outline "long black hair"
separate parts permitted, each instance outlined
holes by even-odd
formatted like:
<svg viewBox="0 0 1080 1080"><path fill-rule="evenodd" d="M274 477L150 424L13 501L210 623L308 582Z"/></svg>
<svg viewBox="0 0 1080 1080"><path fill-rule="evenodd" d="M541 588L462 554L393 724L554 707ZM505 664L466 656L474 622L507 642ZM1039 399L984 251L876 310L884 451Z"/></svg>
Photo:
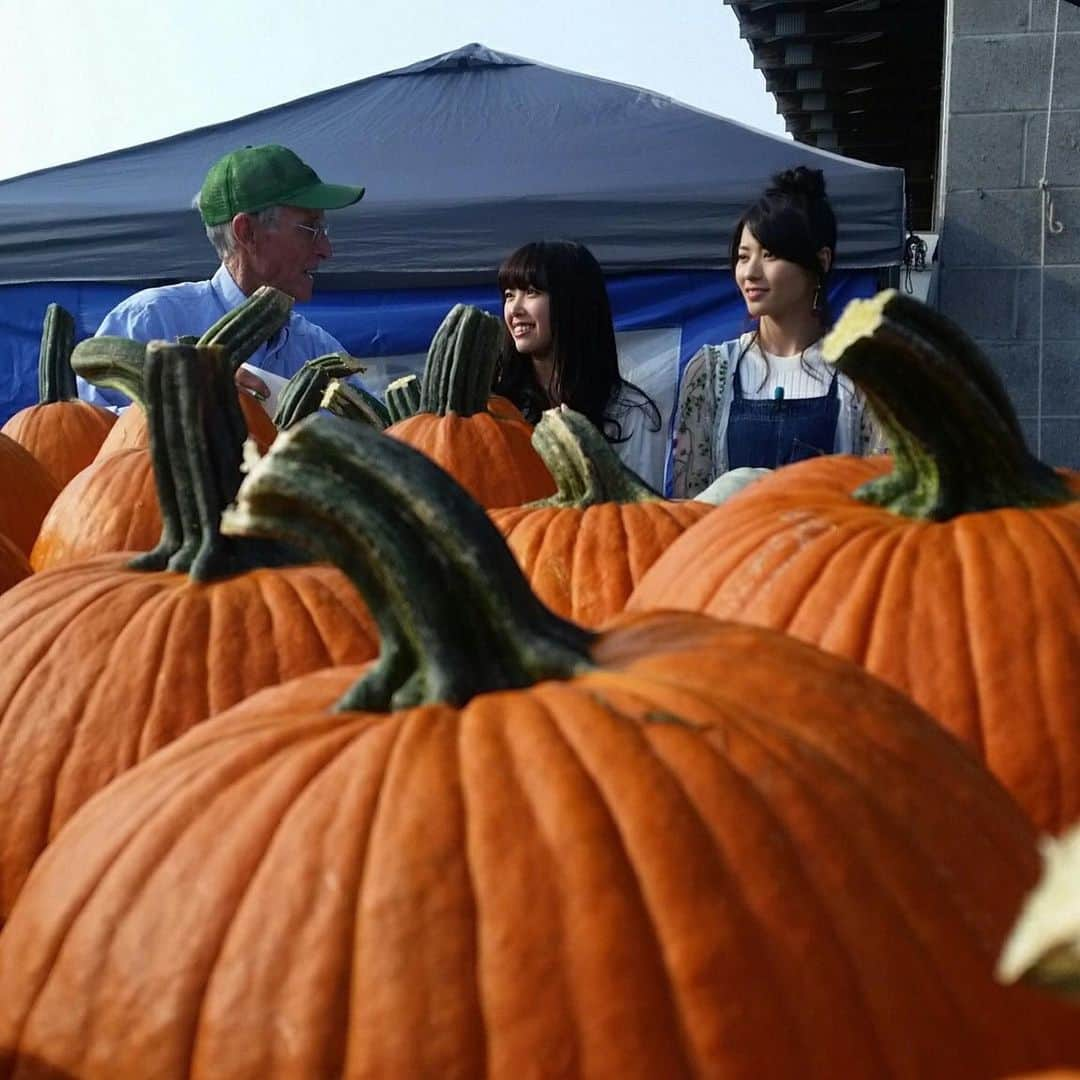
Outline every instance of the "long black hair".
<svg viewBox="0 0 1080 1080"><path fill-rule="evenodd" d="M837 226L834 212L826 194L823 170L799 166L775 175L759 199L745 211L736 224L731 240L729 263L734 276L744 227L748 228L759 244L773 255L801 267L814 277L816 287L813 309L823 332L831 322L827 298L827 280L835 259ZM829 271L823 267L819 255L822 248L830 250ZM743 354L758 339L756 329Z"/></svg>
<svg viewBox="0 0 1080 1080"><path fill-rule="evenodd" d="M497 280L501 296L509 289L535 288L549 295L553 361L552 384L546 391L539 386L529 357L519 354L505 326L493 390L509 398L533 424L538 421L550 398L585 415L611 442L626 441L616 406L620 400L646 412L651 431L660 430L660 412L649 395L620 375L611 308L600 264L584 245L566 241L540 241L524 245L509 255L499 267Z"/></svg>

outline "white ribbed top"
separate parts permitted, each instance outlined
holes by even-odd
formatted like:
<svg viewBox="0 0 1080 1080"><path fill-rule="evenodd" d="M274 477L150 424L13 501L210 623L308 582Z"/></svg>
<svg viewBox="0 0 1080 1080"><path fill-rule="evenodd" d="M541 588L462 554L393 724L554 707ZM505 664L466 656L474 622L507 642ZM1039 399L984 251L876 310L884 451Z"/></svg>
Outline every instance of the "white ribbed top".
<svg viewBox="0 0 1080 1080"><path fill-rule="evenodd" d="M819 397L827 393L833 369L824 362L820 342L815 342L801 354L782 356L763 352L757 344L746 352L741 361L740 378L743 394L746 399L774 399L776 387L783 387L785 400Z"/></svg>

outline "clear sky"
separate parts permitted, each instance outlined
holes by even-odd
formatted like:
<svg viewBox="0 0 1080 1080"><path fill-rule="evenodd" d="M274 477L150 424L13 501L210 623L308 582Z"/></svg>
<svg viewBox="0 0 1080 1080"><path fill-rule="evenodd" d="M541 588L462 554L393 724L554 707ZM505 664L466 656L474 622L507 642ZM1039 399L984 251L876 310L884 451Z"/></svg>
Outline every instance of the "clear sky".
<svg viewBox="0 0 1080 1080"><path fill-rule="evenodd" d="M535 0L531 3L481 3L474 0L313 0L290 3L223 0L0 0L0 179L129 146L236 117L433 56L473 41L536 61L643 87L776 135L784 128L730 8L717 0Z"/></svg>

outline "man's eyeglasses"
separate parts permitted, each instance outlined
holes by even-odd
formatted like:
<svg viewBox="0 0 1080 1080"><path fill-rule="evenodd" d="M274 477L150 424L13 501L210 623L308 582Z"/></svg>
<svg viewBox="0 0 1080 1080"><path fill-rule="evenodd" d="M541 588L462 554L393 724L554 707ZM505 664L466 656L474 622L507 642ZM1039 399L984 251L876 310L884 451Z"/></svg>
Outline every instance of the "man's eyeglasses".
<svg viewBox="0 0 1080 1080"><path fill-rule="evenodd" d="M330 232L328 224L324 223L320 223L314 226L311 226L298 223L294 223L294 228L299 229L311 234L311 241L314 245L320 238L328 238Z"/></svg>

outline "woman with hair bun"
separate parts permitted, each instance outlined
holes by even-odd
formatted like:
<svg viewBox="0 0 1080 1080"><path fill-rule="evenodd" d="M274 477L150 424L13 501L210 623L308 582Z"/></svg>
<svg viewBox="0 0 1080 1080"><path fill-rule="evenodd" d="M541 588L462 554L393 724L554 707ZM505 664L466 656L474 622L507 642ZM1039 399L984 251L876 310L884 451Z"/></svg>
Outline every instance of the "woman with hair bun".
<svg viewBox="0 0 1080 1080"><path fill-rule="evenodd" d="M800 167L775 175L768 189L738 220L731 241L730 265L755 329L720 345L705 345L689 361L681 378L673 436L672 482L675 497L694 497L725 471L746 466L772 468L826 453L866 454L879 448L880 435L865 402L852 383L823 360L820 344L828 327L826 284L835 259L837 228L821 171Z"/></svg>
<svg viewBox="0 0 1080 1080"><path fill-rule="evenodd" d="M536 423L544 410L563 404L586 416L602 433L623 462L652 486L661 486L665 452L658 408L647 393L621 376L611 309L601 266L585 245L566 241L542 241L526 244L509 255L498 269L498 283L503 299L506 334L492 390L514 402L530 423Z"/></svg>

